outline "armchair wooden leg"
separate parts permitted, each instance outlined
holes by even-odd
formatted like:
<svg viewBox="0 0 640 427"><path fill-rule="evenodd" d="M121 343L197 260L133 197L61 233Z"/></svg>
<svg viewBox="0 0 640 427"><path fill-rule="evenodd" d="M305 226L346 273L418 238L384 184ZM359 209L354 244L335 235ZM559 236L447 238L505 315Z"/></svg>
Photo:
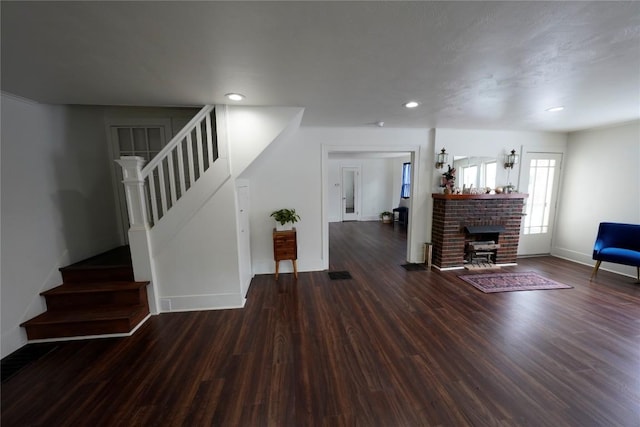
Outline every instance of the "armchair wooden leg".
<svg viewBox="0 0 640 427"><path fill-rule="evenodd" d="M591 280L596 276L599 268L602 261L601 260L597 260L597 261L592 272L590 279Z"/></svg>

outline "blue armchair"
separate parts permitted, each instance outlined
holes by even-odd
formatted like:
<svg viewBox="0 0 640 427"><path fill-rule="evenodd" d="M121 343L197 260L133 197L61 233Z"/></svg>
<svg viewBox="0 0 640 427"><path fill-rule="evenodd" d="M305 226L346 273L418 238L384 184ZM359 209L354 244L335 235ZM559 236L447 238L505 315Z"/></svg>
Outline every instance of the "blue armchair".
<svg viewBox="0 0 640 427"><path fill-rule="evenodd" d="M599 226L598 232L593 252L593 259L597 261L594 267L591 277L592 278L596 275L602 261L626 265L635 266L637 270L638 281L640 281L640 225L636 224L630 224L606 222L602 222Z"/></svg>

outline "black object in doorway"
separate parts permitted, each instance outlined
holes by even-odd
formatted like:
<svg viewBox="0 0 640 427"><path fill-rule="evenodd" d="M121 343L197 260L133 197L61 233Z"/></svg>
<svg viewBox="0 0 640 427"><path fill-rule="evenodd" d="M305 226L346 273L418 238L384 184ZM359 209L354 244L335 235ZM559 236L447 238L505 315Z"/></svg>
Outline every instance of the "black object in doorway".
<svg viewBox="0 0 640 427"><path fill-rule="evenodd" d="M352 278L351 274L347 271L331 271L333 272L328 272L328 274L331 280L347 280L352 279Z"/></svg>
<svg viewBox="0 0 640 427"><path fill-rule="evenodd" d="M427 270L426 266L423 264L413 263L409 263L407 264L403 264L402 267L406 269L408 271L422 271Z"/></svg>

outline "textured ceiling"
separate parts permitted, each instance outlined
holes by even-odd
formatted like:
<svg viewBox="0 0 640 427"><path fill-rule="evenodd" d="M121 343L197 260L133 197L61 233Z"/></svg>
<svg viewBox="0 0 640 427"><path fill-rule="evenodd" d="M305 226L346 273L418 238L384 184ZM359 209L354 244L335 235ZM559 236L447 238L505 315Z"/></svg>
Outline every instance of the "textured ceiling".
<svg viewBox="0 0 640 427"><path fill-rule="evenodd" d="M428 127L575 130L640 118L640 2L108 2L1 2L1 85L3 91L48 103L113 105L188 106L227 102L222 95L235 91L246 95L245 105L305 106L303 124L325 126L366 126L381 120L389 127ZM409 111L401 105L412 98L420 102L420 107ZM565 105L565 111L554 114L543 111L554 105Z"/></svg>

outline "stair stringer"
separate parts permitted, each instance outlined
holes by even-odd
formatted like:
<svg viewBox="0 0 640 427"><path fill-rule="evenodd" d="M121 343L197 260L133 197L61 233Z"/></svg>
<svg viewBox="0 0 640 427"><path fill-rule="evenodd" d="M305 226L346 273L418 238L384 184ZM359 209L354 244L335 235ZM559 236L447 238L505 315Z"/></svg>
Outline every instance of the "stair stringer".
<svg viewBox="0 0 640 427"><path fill-rule="evenodd" d="M160 253L169 241L174 238L185 226L203 207L231 177L229 170L229 165L227 159L218 159L210 169L205 172L183 196L150 231L151 252L155 254Z"/></svg>

